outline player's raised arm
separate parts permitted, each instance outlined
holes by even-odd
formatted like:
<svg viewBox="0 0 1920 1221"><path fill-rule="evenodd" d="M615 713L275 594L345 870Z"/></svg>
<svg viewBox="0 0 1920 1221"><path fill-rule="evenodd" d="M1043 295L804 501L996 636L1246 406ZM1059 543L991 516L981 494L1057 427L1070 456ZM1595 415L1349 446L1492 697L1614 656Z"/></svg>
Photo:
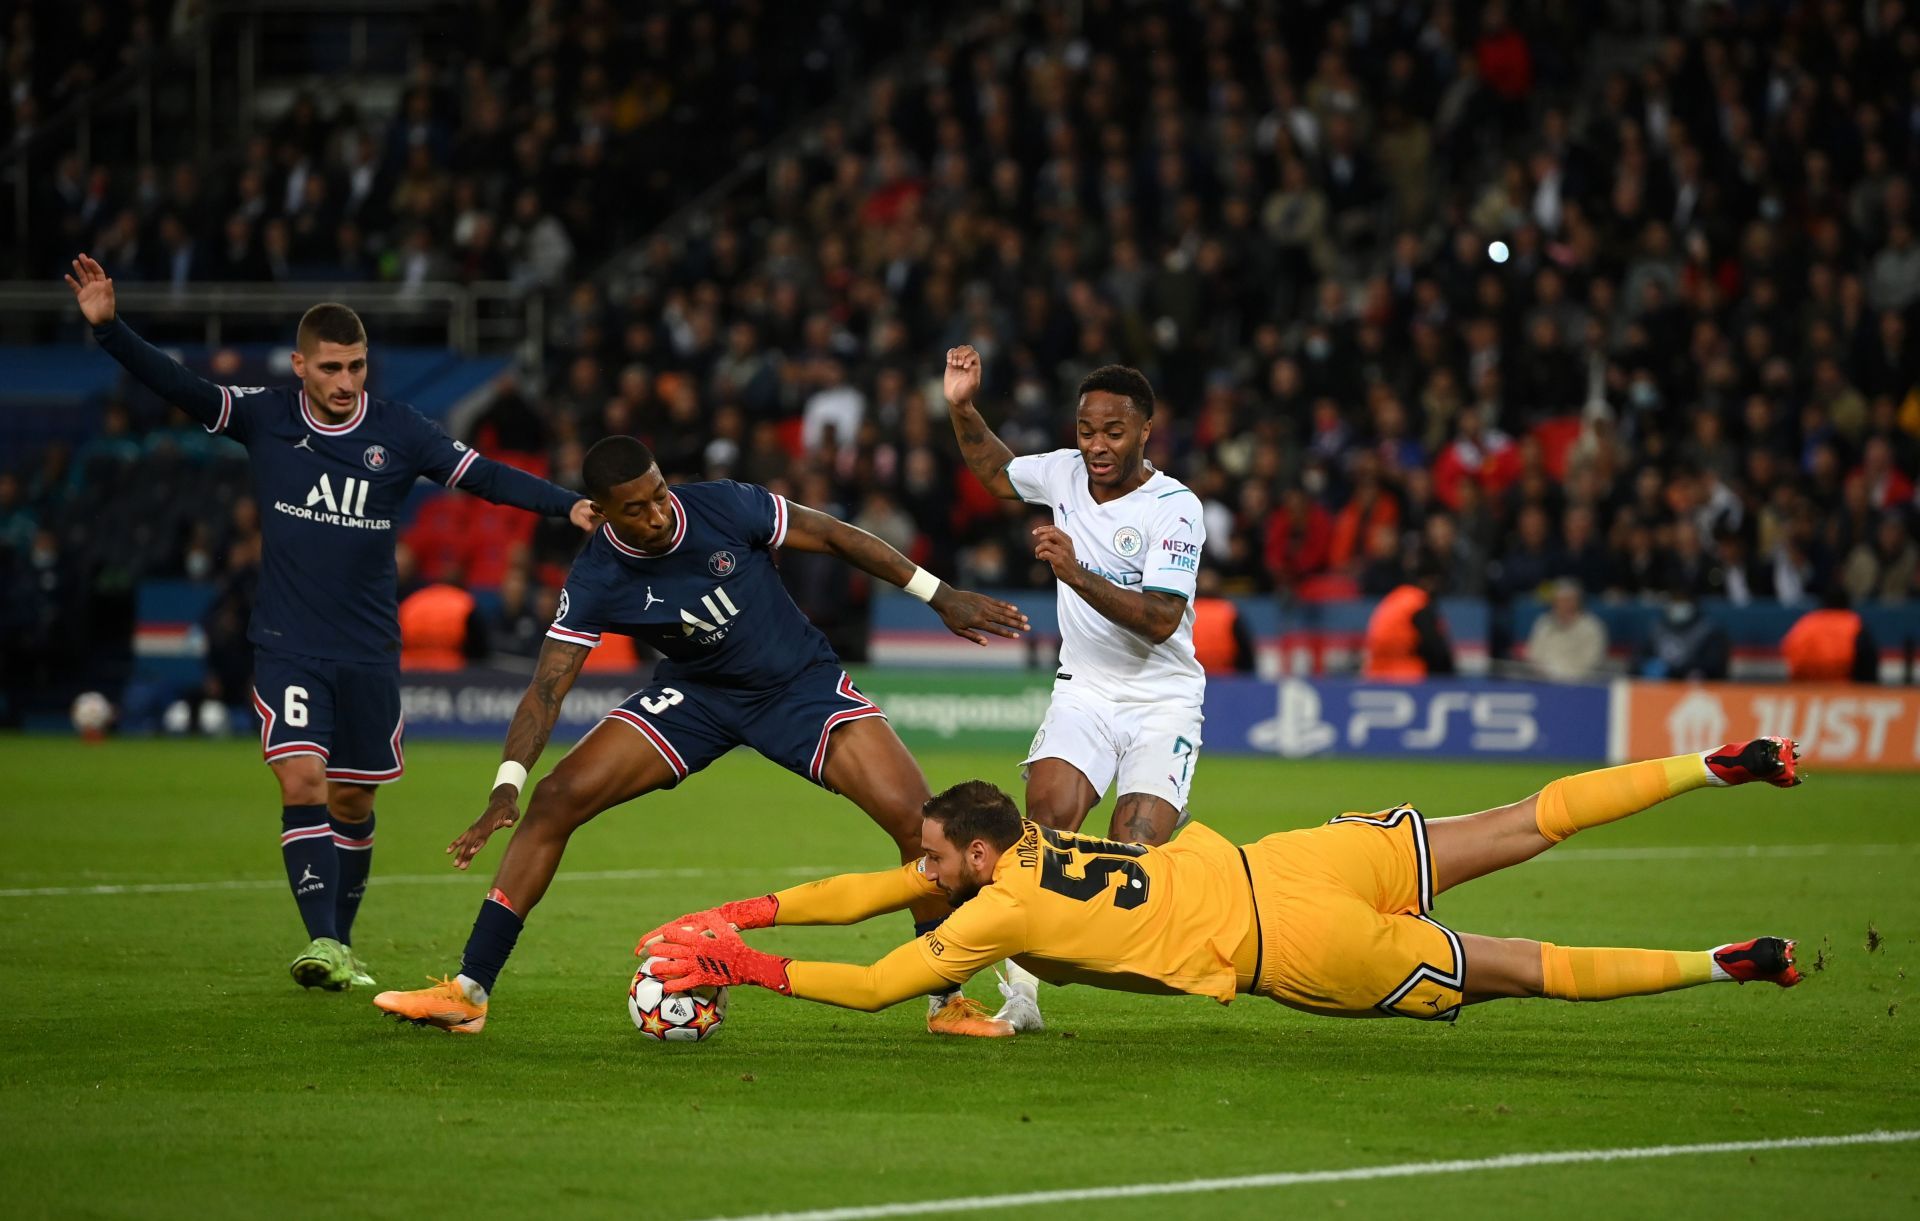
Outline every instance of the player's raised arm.
<svg viewBox="0 0 1920 1221"><path fill-rule="evenodd" d="M782 546L795 550L833 554L874 577L900 587L929 604L955 635L984 646L987 633L1015 640L1030 624L1016 606L976 593L956 589L915 564L889 544L870 533L817 510L789 503L790 515Z"/></svg>
<svg viewBox="0 0 1920 1221"><path fill-rule="evenodd" d="M184 411L210 431L220 432L231 415L232 392L197 376L134 333L117 315L113 282L98 262L83 252L72 261L73 272L64 276L86 321L93 327L95 338L102 348L148 389Z"/></svg>
<svg viewBox="0 0 1920 1221"><path fill-rule="evenodd" d="M537 662L535 674L515 712L503 748L503 757L486 812L448 846L458 868L464 870L496 830L513 825L519 818L518 797L529 771L541 755L557 720L562 702L574 683L591 648L549 637L545 640Z"/></svg>
<svg viewBox="0 0 1920 1221"><path fill-rule="evenodd" d="M1006 470L1015 455L987 425L974 402L982 381L981 357L970 345L948 350L943 380L943 389L959 445L968 467L987 489L999 498L1013 500L1021 499Z"/></svg>

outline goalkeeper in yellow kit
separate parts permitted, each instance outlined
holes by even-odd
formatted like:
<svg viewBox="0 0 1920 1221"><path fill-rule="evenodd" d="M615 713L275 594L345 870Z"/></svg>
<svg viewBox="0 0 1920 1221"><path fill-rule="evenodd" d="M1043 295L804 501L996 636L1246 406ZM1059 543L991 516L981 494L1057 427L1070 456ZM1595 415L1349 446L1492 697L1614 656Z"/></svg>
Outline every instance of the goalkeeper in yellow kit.
<svg viewBox="0 0 1920 1221"><path fill-rule="evenodd" d="M1569 946L1458 933L1428 917L1437 894L1532 857L1577 831L1628 816L1690 789L1762 781L1782 788L1798 784L1797 747L1783 738L1761 738L1712 750L1563 777L1523 801L1467 816L1429 821L1412 806L1336 817L1324 826L1278 833L1241 847L1196 822L1163 847L1126 844L1061 832L1023 819L1009 797L985 781L963 782L930 799L923 808L922 859L894 870L834 877L679 918L646 935L640 948L671 992L707 985L755 984L791 996L870 1011L963 982L995 961L1013 959L1044 980L1141 992L1198 994L1229 1003L1237 993L1255 993L1308 1012L1345 1017L1395 1016L1452 1021L1462 1005L1507 997L1601 1000L1663 992L1716 981L1797 984L1792 941L1766 936L1698 952ZM867 966L793 960L750 949L735 931L779 924L845 925L899 909L941 892L956 908L943 925ZM962 1034L1003 1037L1024 1026L982 1018Z"/></svg>

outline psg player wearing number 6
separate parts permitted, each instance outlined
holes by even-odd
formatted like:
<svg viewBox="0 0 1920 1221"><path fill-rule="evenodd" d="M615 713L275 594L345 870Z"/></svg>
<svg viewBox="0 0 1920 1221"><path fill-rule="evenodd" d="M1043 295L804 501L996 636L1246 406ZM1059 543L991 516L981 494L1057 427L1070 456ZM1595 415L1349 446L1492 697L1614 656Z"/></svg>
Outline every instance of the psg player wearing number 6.
<svg viewBox="0 0 1920 1221"><path fill-rule="evenodd" d="M995 961L1011 958L1053 984L1079 983L1124 991L1202 995L1224 1003L1251 993L1318 1015L1452 1021L1463 1005L1516 996L1595 1001L1665 992L1715 982L1798 984L1791 940L1765 936L1695 951L1579 947L1457 933L1428 917L1438 894L1529 859L1577 832L1617 820L1694 789L1761 782L1784 788L1800 783L1795 744L1772 737L1560 778L1522 801L1462 817L1428 820L1410 805L1335 817L1323 826L1278 833L1239 847L1198 822L1167 846L1148 846L1080 836L1023 819L1010 799L986 781L966 781L930 800L924 810L924 858L893 871L839 876L675 919L643 936L639 949L671 993L701 986L751 984L808 1000L874 1011L943 983L958 984ZM748 948L737 930L789 924L846 925L933 895L946 896L955 909L942 926L867 966L792 960Z"/></svg>
<svg viewBox="0 0 1920 1221"><path fill-rule="evenodd" d="M482 457L407 405L367 396L367 336L357 315L342 304L317 304L302 317L291 363L298 387L225 387L200 379L138 336L116 317L114 285L99 263L82 253L65 279L101 347L155 394L247 448L264 541L257 598L248 633L254 648L254 706L262 721L262 750L283 792L281 854L310 942L289 967L299 985L334 990L375 982L351 948L352 930L370 871L376 787L400 779L403 769L394 525L404 499L422 475L497 503L571 520L585 530L594 524L590 503L564 488Z"/></svg>
<svg viewBox="0 0 1920 1221"><path fill-rule="evenodd" d="M529 915L551 882L571 833L604 810L678 783L740 744L851 801L890 834L903 861L917 859L928 783L877 707L856 689L824 637L803 615L781 584L772 556L781 547L833 555L928 602L954 634L983 645L986 633L1012 638L1029 625L1016 606L952 588L871 534L755 486L725 481L668 486L647 446L629 437L608 437L589 450L582 467L587 491L607 522L575 562L530 685L512 720L488 809L447 848L464 870L496 830L518 824L474 924L457 977L420 990L381 993L374 1003L394 1016L460 1033L477 1033L485 1023L490 992ZM518 809L518 791L543 751L567 691L605 630L633 635L664 655L651 683L607 715L534 789L523 820ZM928 1023L938 1033L965 1033L989 1021L983 1007L941 984ZM930 891L903 903L927 929L947 911L941 896Z"/></svg>

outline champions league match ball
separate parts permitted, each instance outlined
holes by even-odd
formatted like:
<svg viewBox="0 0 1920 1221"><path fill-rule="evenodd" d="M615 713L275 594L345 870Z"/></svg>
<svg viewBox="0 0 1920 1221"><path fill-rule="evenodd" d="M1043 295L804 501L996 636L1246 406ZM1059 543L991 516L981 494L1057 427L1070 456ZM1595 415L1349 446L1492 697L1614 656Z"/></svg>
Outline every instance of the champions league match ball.
<svg viewBox="0 0 1920 1221"><path fill-rule="evenodd" d="M728 1005L728 989L724 987L703 987L680 993L667 993L662 983L650 971L657 959L648 957L635 972L629 989L628 1011L637 1029L644 1035L658 1042L702 1041L714 1034L724 1022Z"/></svg>

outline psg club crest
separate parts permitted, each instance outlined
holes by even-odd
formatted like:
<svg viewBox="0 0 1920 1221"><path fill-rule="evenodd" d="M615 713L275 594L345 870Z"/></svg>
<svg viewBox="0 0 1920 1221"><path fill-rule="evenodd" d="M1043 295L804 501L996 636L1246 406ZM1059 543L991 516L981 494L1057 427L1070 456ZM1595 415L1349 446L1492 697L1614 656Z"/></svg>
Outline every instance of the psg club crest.
<svg viewBox="0 0 1920 1221"><path fill-rule="evenodd" d="M1124 526L1117 531L1113 539L1114 550L1122 557L1131 558L1139 553L1143 544L1143 535L1136 527Z"/></svg>
<svg viewBox="0 0 1920 1221"><path fill-rule="evenodd" d="M723 577L731 573L736 565L736 559L732 552L722 550L714 553L710 556L708 562L710 571L714 576Z"/></svg>
<svg viewBox="0 0 1920 1221"><path fill-rule="evenodd" d="M383 446L375 444L370 446L363 452L363 462L369 470L378 471L384 468L388 463L388 454Z"/></svg>

